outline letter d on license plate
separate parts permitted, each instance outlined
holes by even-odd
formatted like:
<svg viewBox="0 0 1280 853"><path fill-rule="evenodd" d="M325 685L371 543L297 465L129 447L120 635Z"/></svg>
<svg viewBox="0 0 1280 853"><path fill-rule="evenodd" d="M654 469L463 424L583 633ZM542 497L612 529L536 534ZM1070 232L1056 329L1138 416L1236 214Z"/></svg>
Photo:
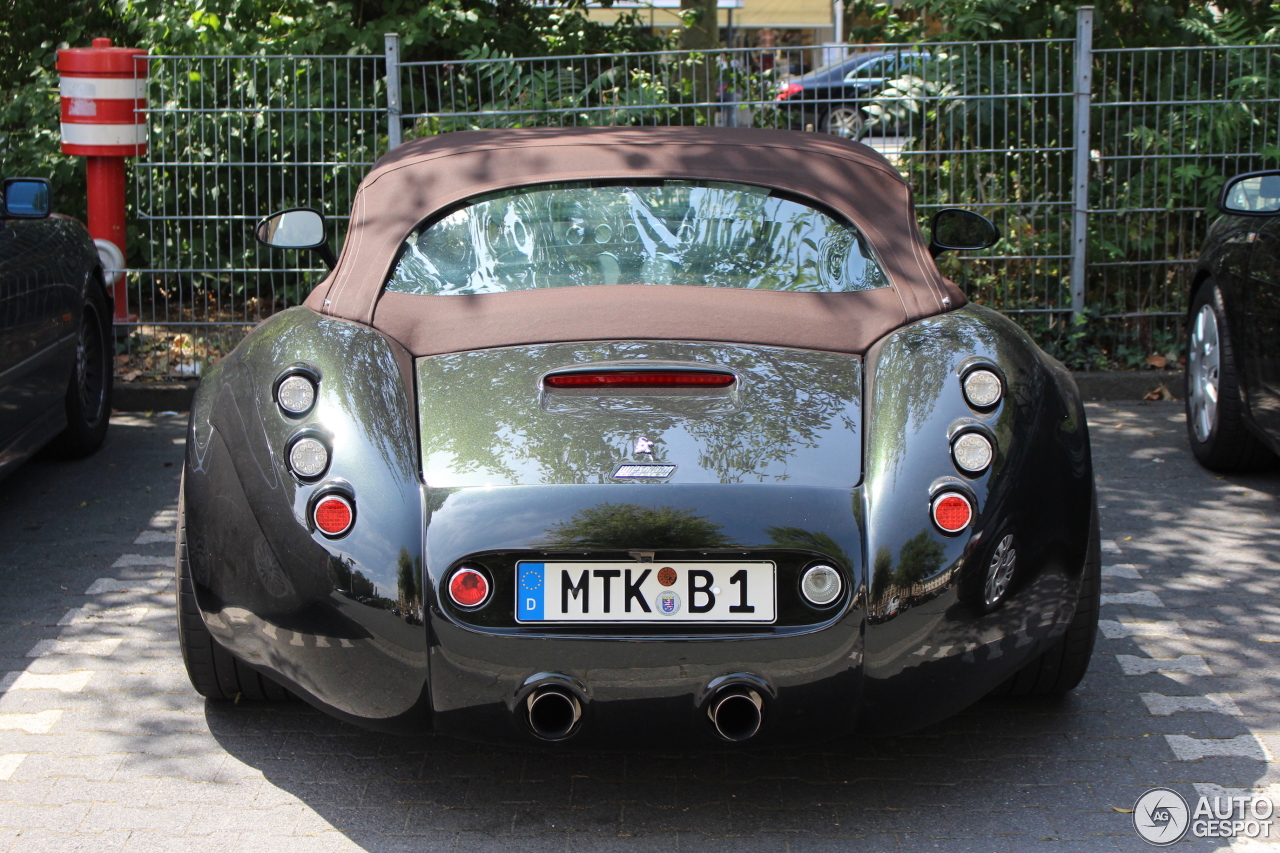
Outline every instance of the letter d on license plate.
<svg viewBox="0 0 1280 853"><path fill-rule="evenodd" d="M775 621L776 564L767 561L726 563L722 562L518 562L516 614L517 622L666 622L771 623Z"/></svg>

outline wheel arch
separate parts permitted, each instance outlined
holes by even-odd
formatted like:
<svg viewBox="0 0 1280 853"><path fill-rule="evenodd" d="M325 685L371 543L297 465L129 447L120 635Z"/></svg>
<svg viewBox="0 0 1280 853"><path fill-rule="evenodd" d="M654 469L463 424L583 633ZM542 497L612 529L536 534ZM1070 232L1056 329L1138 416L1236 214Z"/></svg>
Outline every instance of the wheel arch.
<svg viewBox="0 0 1280 853"><path fill-rule="evenodd" d="M1213 279L1212 271L1206 267L1197 269L1188 291L1187 298L1187 313L1190 314L1191 307L1195 300L1201 288L1208 282Z"/></svg>

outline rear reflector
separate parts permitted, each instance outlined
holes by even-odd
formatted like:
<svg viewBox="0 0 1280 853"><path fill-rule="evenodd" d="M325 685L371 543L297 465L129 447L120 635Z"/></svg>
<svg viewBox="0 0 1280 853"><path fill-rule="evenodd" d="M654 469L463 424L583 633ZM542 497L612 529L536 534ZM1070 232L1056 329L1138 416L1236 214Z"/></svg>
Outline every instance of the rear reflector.
<svg viewBox="0 0 1280 853"><path fill-rule="evenodd" d="M549 375L544 380L545 385L554 388L633 388L656 387L727 387L735 382L734 374L709 371L667 370L663 371L600 371L561 373Z"/></svg>
<svg viewBox="0 0 1280 853"><path fill-rule="evenodd" d="M353 510L349 500L335 495L330 495L319 501L314 509L314 520L317 528L329 536L337 536L347 532L353 522Z"/></svg>
<svg viewBox="0 0 1280 853"><path fill-rule="evenodd" d="M932 508L933 519L939 528L948 533L958 533L968 526L972 518L973 511L970 502L963 496L955 492L945 492L934 500Z"/></svg>
<svg viewBox="0 0 1280 853"><path fill-rule="evenodd" d="M490 588L488 579L480 572L472 568L464 567L454 573L449 582L449 595L458 606L466 608L476 608L485 603L489 596Z"/></svg>

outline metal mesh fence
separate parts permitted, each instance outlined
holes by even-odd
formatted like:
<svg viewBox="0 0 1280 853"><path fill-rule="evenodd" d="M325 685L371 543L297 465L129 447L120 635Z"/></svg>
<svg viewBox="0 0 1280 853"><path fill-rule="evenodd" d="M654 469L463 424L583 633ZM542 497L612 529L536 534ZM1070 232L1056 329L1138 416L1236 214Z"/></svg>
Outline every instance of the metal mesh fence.
<svg viewBox="0 0 1280 853"><path fill-rule="evenodd" d="M386 109L381 105L384 82L382 57L335 57L163 56L151 58L149 153L135 164L134 232L130 242L141 243L150 263L145 268L128 271L127 337L116 367L121 376L192 376L233 347L250 327L276 311L300 303L316 279L315 256L267 250L253 240L252 224L269 212L300 205L322 208L342 237L353 192L366 171L386 148Z"/></svg>
<svg viewBox="0 0 1280 853"><path fill-rule="evenodd" d="M967 258L949 257L945 269L966 287L971 297L1014 313L1070 310L1070 296L1065 286L1071 207L1071 40L879 46L854 52L814 49L745 49L517 59L499 55L464 61L403 64L401 78L407 137L495 127L705 125L806 129L860 139L883 152L912 181L923 220L940 207L961 205L982 211L995 221L1006 237L994 251Z"/></svg>
<svg viewBox="0 0 1280 853"><path fill-rule="evenodd" d="M404 139L475 127L710 125L791 128L858 138L880 151L912 182L923 227L936 209L958 205L983 212L1001 228L1002 241L986 253L944 255L942 267L974 300L1011 314L1046 347L1075 366L1142 363L1151 351L1174 355L1189 276L1224 177L1280 161L1280 49L1263 47L1091 51L1084 25L1081 39L879 46L861 48L749 49L531 58L485 55L451 62L399 63L392 37L385 57L158 57L151 68L151 152L136 164L136 240L149 252L149 268L130 271L129 313L138 315L118 370L125 376L191 375L228 349L251 324L304 298L317 273L312 255L265 250L253 242L251 224L268 212L298 205L322 208L341 233L355 186L379 154Z"/></svg>
<svg viewBox="0 0 1280 853"><path fill-rule="evenodd" d="M1280 159L1280 48L1273 46L1226 47L1095 51L1090 181L1090 235L1088 309L1111 327L1114 349L1136 361L1149 352L1176 356L1179 349L1183 312L1200 247L1216 214L1213 205L1224 181L1236 174L1276 165Z"/></svg>

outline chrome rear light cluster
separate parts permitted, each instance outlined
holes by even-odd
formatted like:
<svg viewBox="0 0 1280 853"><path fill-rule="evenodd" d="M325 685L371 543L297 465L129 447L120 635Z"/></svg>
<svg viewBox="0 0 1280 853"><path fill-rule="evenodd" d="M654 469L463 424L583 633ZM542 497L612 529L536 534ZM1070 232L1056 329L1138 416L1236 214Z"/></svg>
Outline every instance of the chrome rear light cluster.
<svg viewBox="0 0 1280 853"><path fill-rule="evenodd" d="M983 424L971 420L953 431L950 448L953 465L966 476L976 477L988 470L995 459L996 447L994 438ZM972 497L964 491L956 488L945 488L931 497L930 514L936 527L948 535L959 534L971 525L975 516L975 505ZM971 367L962 373L960 381L964 397L968 405L979 412L988 413L1001 401L1004 393L1003 380L997 370L988 365L980 364Z"/></svg>
<svg viewBox="0 0 1280 853"><path fill-rule="evenodd" d="M312 499L309 515L314 530L331 539L343 537L352 529L356 517L354 497L345 485L329 484L318 487L319 496ZM274 400L287 420L296 421L312 411L318 399L319 372L309 365L297 364L287 369L276 379L273 389ZM286 458L289 469L296 478L305 483L315 483L328 471L331 460L330 442L328 436L318 429L308 426L296 432L287 447Z"/></svg>

